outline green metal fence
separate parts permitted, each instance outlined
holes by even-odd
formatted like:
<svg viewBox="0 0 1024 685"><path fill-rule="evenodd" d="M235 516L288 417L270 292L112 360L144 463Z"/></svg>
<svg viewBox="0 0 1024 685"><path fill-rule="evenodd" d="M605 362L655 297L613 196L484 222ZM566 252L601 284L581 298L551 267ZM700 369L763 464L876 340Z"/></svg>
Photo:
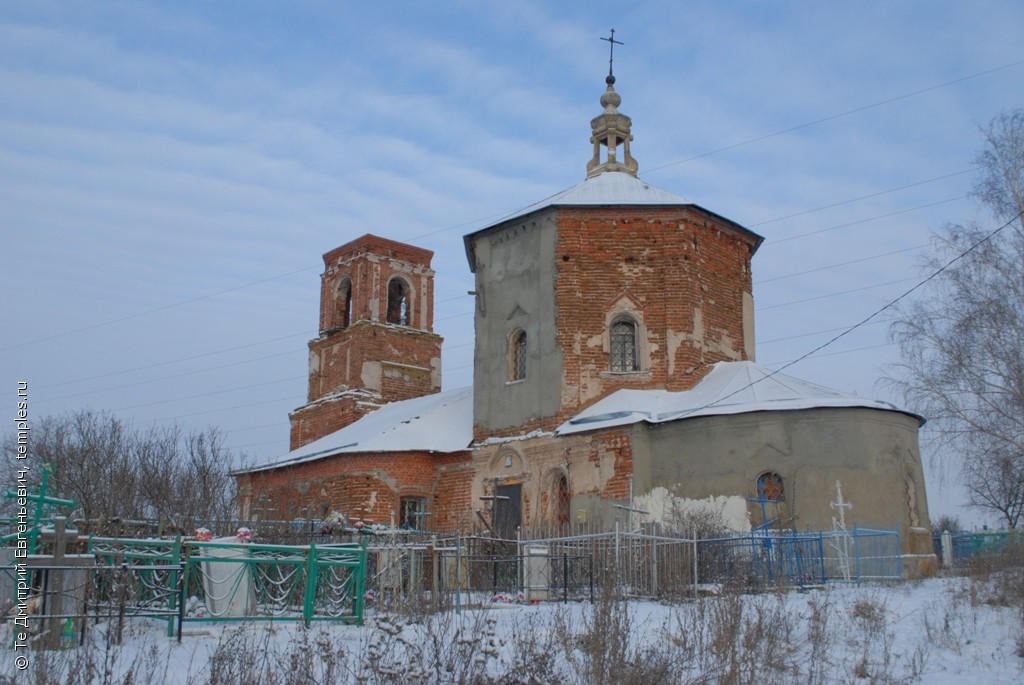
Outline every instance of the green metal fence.
<svg viewBox="0 0 1024 685"><path fill-rule="evenodd" d="M141 609L157 610L167 617L167 631L169 637L175 633L177 624L179 636L183 608L181 595L182 567L181 563L182 543L180 538L173 540L144 540L90 537L87 542L87 553L95 555L97 565L124 569L120 575L96 573L92 591L97 603L112 607L127 605L135 609L135 615ZM131 578L131 583L125 583L123 578L129 574ZM126 587L130 587L130 596L123 596Z"/></svg>
<svg viewBox="0 0 1024 685"><path fill-rule="evenodd" d="M326 620L362 623L367 550L359 544L300 545L267 545L263 544L191 541L184 545L185 565L184 591L186 596L185 621L204 621L301 620L306 622Z"/></svg>
<svg viewBox="0 0 1024 685"><path fill-rule="evenodd" d="M367 554L364 546L357 544L279 545L218 541L143 540L90 537L87 552L97 555L97 563L140 565L138 596L130 599L137 605L156 602L167 603L167 609L179 609L185 622L276 620L331 621L362 623ZM142 565L180 564L182 579L173 572L160 574L141 570ZM180 587L180 592L168 593L167 587Z"/></svg>

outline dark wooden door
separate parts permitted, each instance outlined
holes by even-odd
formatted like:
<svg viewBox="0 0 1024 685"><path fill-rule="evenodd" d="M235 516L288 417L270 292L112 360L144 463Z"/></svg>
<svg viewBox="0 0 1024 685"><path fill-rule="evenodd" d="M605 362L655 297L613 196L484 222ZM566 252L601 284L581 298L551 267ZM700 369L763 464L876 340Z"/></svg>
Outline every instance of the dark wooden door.
<svg viewBox="0 0 1024 685"><path fill-rule="evenodd" d="M496 487L494 506L494 528L496 533L504 539L514 539L516 530L521 524L521 483L512 485L500 485Z"/></svg>

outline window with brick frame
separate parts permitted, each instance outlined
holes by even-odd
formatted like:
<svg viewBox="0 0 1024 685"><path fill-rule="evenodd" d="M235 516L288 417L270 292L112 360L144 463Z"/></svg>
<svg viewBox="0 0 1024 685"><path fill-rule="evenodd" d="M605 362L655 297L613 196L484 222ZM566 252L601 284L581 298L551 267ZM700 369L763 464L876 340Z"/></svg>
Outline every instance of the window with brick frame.
<svg viewBox="0 0 1024 685"><path fill-rule="evenodd" d="M521 329L516 329L511 334L509 338L509 354L508 358L509 366L508 381L514 381L525 380L527 372L527 333Z"/></svg>
<svg viewBox="0 0 1024 685"><path fill-rule="evenodd" d="M423 529L423 520L425 513L425 499L421 497L401 497L399 511L399 527L404 529L417 530Z"/></svg>
<svg viewBox="0 0 1024 685"><path fill-rule="evenodd" d="M412 318L411 314L410 289L407 283L400 277L393 277L388 284L388 295L386 317L387 323L405 326L411 325Z"/></svg>
<svg viewBox="0 0 1024 685"><path fill-rule="evenodd" d="M638 326L635 320L628 316L620 316L613 320L611 325L609 342L610 364L609 368L613 372L632 372L639 371L638 336Z"/></svg>

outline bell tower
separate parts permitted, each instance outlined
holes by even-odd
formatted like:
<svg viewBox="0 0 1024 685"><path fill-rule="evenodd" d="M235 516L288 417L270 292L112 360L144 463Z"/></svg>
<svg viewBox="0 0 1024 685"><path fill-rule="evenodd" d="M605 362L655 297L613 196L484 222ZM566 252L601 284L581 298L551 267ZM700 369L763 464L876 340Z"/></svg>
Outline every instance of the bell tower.
<svg viewBox="0 0 1024 685"><path fill-rule="evenodd" d="M432 332L434 272L430 267L432 251L367 234L323 255L325 270L321 277L319 336L309 342L309 368L308 403L291 413L291 450L345 427L379 405L438 392L441 386L441 337Z"/></svg>

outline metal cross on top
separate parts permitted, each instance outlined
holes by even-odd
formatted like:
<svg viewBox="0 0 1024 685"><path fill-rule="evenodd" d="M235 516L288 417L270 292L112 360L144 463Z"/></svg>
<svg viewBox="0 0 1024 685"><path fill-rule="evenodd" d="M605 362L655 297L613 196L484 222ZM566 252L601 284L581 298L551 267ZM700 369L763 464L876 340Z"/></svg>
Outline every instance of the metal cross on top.
<svg viewBox="0 0 1024 685"><path fill-rule="evenodd" d="M601 37L600 39L609 42L610 51L609 66L609 76L613 76L613 52L615 44L623 45L625 44L614 39L615 30L613 27L610 31L610 37Z"/></svg>

